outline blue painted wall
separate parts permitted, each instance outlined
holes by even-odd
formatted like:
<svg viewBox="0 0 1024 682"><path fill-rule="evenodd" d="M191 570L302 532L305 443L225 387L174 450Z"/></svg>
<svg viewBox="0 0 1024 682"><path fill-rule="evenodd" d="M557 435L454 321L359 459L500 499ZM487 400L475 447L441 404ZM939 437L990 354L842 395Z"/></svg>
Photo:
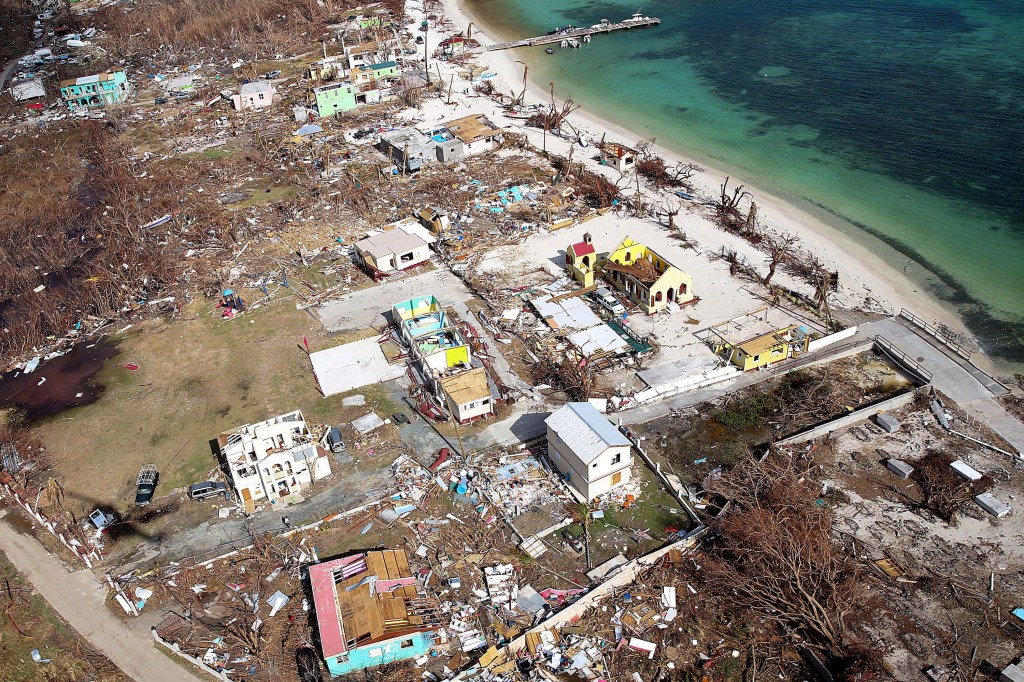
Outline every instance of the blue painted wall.
<svg viewBox="0 0 1024 682"><path fill-rule="evenodd" d="M343 657L337 657L326 660L329 672L333 676L340 676L356 671L396 661L426 655L432 643L432 633L416 633L416 634L398 638L382 643L377 643L354 649L348 652L347 660L338 660Z"/></svg>

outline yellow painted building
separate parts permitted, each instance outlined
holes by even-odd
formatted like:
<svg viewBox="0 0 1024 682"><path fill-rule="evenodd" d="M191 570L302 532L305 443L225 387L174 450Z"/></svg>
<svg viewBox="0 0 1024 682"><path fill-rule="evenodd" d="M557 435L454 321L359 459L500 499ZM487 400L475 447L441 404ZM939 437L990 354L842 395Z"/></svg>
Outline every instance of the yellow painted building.
<svg viewBox="0 0 1024 682"><path fill-rule="evenodd" d="M806 328L798 324L782 324L777 320L771 320L772 309L762 308L710 328L707 340L716 354L724 358L744 371L749 371L788 359L808 350L811 335Z"/></svg>
<svg viewBox="0 0 1024 682"><path fill-rule="evenodd" d="M566 249L565 266L571 277L584 287L589 287L594 285L597 255L594 248L591 235L586 232L582 241L571 245Z"/></svg>
<svg viewBox="0 0 1024 682"><path fill-rule="evenodd" d="M674 266L647 246L626 237L610 254L601 267L604 277L616 288L625 292L630 299L648 313L658 313L673 302L682 305L694 300L692 277Z"/></svg>

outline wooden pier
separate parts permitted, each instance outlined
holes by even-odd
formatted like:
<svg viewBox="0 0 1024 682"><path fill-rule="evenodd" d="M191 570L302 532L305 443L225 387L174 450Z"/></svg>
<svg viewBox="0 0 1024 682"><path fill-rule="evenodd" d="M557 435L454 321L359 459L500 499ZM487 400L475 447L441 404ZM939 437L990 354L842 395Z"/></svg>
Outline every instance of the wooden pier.
<svg viewBox="0 0 1024 682"><path fill-rule="evenodd" d="M660 24L660 19L653 17L645 17L640 19L622 22L602 24L585 28L578 28L558 34L546 35L514 41L492 44L473 50L478 52L504 50L516 48L554 44L560 44L563 40L578 39L582 41L582 37L602 33L608 33L618 30L648 27Z"/></svg>

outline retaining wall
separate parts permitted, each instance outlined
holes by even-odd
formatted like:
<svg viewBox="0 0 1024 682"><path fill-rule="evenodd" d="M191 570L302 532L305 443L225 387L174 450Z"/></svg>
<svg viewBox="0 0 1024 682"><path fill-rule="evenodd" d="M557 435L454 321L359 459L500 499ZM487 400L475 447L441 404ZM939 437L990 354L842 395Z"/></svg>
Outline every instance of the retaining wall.
<svg viewBox="0 0 1024 682"><path fill-rule="evenodd" d="M808 352L814 352L833 344L851 337L855 335L857 331L857 326L853 326L848 328L824 337L811 341L808 346Z"/></svg>
<svg viewBox="0 0 1024 682"><path fill-rule="evenodd" d="M812 440L828 433L869 418L880 412L892 410L910 403L916 395L916 391L908 390L907 392L857 410L848 414L790 436L777 442L776 445L784 445Z"/></svg>

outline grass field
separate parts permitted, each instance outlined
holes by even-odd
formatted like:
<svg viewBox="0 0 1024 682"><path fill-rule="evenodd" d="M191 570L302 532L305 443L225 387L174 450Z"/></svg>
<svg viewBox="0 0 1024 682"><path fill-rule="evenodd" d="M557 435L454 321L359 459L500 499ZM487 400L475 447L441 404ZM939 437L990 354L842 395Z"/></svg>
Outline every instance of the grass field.
<svg viewBox="0 0 1024 682"><path fill-rule="evenodd" d="M100 654L92 650L72 628L65 624L41 597L35 593L4 555L0 553L0 578L3 582L0 597L6 617L0 620L0 679L9 682L91 680L95 682L119 682L128 680L116 667ZM52 660L46 664L33 662L31 655L32 649L39 649L42 658Z"/></svg>
<svg viewBox="0 0 1024 682"><path fill-rule="evenodd" d="M102 503L123 513L131 508L135 478L141 465L154 462L162 473L153 509L174 505L159 505L160 497L205 478L218 466L210 441L223 431L299 408L310 422L325 424L354 419L377 406L385 417L394 404L384 386L369 386L360 391L367 396L367 407L342 408L342 396L322 397L314 381L302 339L307 337L312 351L336 345L341 340L329 337L312 315L295 309L293 298L255 309L233 320L223 320L208 300L185 305L180 319L172 322L152 321L129 331L119 345L119 353L101 370L97 380L107 388L96 402L58 415L35 426L35 432L51 455L70 507L80 514ZM148 532L164 532L164 522L154 521ZM176 513L192 515L196 505L180 505L185 509ZM140 366L135 372L124 369L129 361Z"/></svg>

